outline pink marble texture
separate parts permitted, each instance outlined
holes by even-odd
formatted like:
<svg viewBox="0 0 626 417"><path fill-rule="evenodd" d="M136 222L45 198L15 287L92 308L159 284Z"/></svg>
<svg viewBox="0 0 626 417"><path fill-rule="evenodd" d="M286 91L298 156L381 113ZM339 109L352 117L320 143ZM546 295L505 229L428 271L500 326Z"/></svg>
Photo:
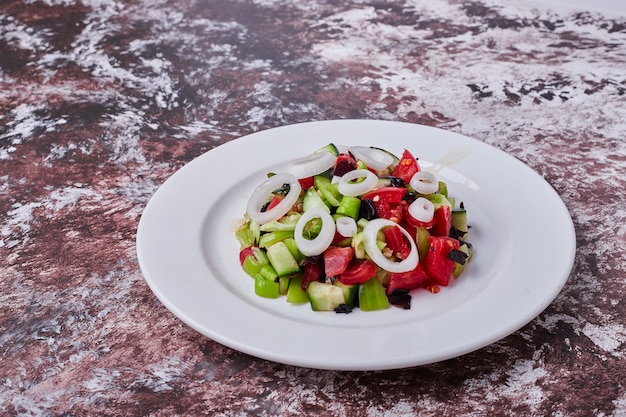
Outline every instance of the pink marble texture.
<svg viewBox="0 0 626 417"><path fill-rule="evenodd" d="M626 18L589 11L562 11L504 1L408 0L377 1L265 0L148 1L84 0L8 0L0 3L0 414L10 416L303 416L434 416L445 415L622 416L626 411ZM292 123L339 118L385 119L425 124L471 136L504 150L538 171L556 190L571 212L577 235L576 259L570 279L558 298L530 324L495 344L455 359L410 369L373 372L324 371L287 366L251 357L213 342L180 322L161 304L147 286L136 261L135 235L141 212L156 189L180 167L206 151L248 133Z"/></svg>

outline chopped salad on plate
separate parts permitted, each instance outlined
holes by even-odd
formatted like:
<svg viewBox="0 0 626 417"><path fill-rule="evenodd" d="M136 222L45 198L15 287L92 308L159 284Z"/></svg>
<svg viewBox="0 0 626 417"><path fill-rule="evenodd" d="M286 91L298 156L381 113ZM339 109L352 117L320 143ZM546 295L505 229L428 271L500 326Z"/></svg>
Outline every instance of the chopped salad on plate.
<svg viewBox="0 0 626 417"><path fill-rule="evenodd" d="M240 246L239 258L242 268L254 281L254 291L259 297L275 298L286 296L286 302L297 304L309 303L313 311L333 311L346 314L357 308L367 312L395 306L406 309L411 308L411 292L420 288L435 293L443 286L448 286L463 273L472 257L473 248L469 240L469 229L465 207L448 194L447 185L432 172L421 168L417 158L407 149L399 157L382 148L363 146L338 146L330 144L306 156L289 162L282 171L268 174L253 191L248 201L242 223L235 233Z"/></svg>

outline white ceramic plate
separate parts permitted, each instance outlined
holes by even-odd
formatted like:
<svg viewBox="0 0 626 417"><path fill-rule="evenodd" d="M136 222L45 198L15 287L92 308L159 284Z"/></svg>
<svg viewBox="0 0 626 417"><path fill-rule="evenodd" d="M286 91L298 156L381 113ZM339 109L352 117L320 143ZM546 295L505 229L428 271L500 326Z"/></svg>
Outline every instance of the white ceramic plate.
<svg viewBox="0 0 626 417"><path fill-rule="evenodd" d="M518 160L484 143L458 134L419 125L387 121L343 120L299 124L258 132L217 147L184 166L164 183L148 203L140 220L137 237L138 260L147 283L162 303L181 320L207 337L239 351L272 361L307 367L342 370L369 370L401 368L431 363L465 354L495 342L527 324L547 307L561 290L572 268L575 249L574 228L567 209L555 191L537 174ZM468 213L475 256L462 277L435 295L424 290L414 292L411 310L395 308L373 312L355 311L348 315L312 311L308 305L291 305L284 299L264 299L254 295L253 282L240 268L238 258L239 247L234 235L252 189L262 182L267 172L278 170L290 160L308 154L330 142L342 145L372 145L385 148L399 155L406 147L418 158L423 167L445 160L438 176L447 182L451 196L464 203Z"/></svg>

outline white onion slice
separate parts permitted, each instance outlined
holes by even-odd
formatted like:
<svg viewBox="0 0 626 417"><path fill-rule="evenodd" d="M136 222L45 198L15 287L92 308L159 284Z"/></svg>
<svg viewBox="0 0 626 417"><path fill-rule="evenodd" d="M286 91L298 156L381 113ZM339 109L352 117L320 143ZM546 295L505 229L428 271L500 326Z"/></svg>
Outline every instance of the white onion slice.
<svg viewBox="0 0 626 417"><path fill-rule="evenodd" d="M417 192L421 194L430 194L434 193L439 190L439 186L438 181L436 177L433 173L426 171L420 171L415 173L411 179L410 182L411 187Z"/></svg>
<svg viewBox="0 0 626 417"><path fill-rule="evenodd" d="M324 172L334 166L337 157L330 152L324 150L320 150L308 156L290 161L284 171L293 175L298 179L307 178Z"/></svg>
<svg viewBox="0 0 626 417"><path fill-rule="evenodd" d="M419 197L413 202L408 206L408 211L410 215L418 221L427 223L433 220L435 208L433 203L429 200L423 197Z"/></svg>
<svg viewBox="0 0 626 417"><path fill-rule="evenodd" d="M305 212L298 221L295 226L294 235L296 245L302 254L306 256L315 256L320 254L328 248L334 239L336 228L334 220L331 215L318 206ZM318 235L314 239L310 240L303 236L303 231L306 224L316 218L320 218L322 222L322 228Z"/></svg>
<svg viewBox="0 0 626 417"><path fill-rule="evenodd" d="M357 225L354 219L350 217L339 217L336 221L336 229L339 234L344 237L351 237L358 231Z"/></svg>
<svg viewBox="0 0 626 417"><path fill-rule="evenodd" d="M254 190L248 201L246 210L251 219L261 225L279 219L287 213L296 202L301 191L301 187L298 181L293 175L286 173L280 173L271 177L266 180ZM284 184L289 184L290 190L282 201L271 209L263 212L261 210L271 193Z"/></svg>
<svg viewBox="0 0 626 417"><path fill-rule="evenodd" d="M356 159L363 161L368 167L377 170L381 170L386 168L390 166L394 161L393 157L387 153L381 150L375 148L363 146L354 146L350 147L350 151Z"/></svg>
<svg viewBox="0 0 626 417"><path fill-rule="evenodd" d="M419 254L415 242L409 233L402 227L390 220L381 218L369 221L364 228L364 249L371 260L384 270L394 273L408 272L417 267L419 260ZM407 257L401 261L397 262L391 260L385 257L377 245L377 234L383 227L397 226L410 243L411 249Z"/></svg>
<svg viewBox="0 0 626 417"><path fill-rule="evenodd" d="M356 169L348 172L341 177L338 186L338 190L342 195L354 197L364 194L373 189L378 185L378 177L370 171L365 169ZM360 178L364 178L364 180L360 182L350 182Z"/></svg>

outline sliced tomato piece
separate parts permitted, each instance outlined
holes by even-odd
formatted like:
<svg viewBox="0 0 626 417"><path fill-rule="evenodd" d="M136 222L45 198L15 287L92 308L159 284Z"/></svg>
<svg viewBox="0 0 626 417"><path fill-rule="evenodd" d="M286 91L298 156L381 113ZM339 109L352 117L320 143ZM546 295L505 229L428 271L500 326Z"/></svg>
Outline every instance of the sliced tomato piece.
<svg viewBox="0 0 626 417"><path fill-rule="evenodd" d="M268 211L275 207L277 205L282 201L284 197L273 195L272 198L269 203L266 207L264 211Z"/></svg>
<svg viewBox="0 0 626 417"><path fill-rule="evenodd" d="M365 259L361 260L357 259L353 259L349 264L345 271L338 277L339 281L345 285L360 284L368 280L372 277L376 275L377 267L372 261Z"/></svg>
<svg viewBox="0 0 626 417"><path fill-rule="evenodd" d="M298 180L303 190L307 190L312 187L314 186L314 178L313 176L305 178L299 179Z"/></svg>
<svg viewBox="0 0 626 417"><path fill-rule="evenodd" d="M391 227L387 227L382 230L388 247L401 259L405 259L410 252L410 247L403 234L399 227L395 226Z"/></svg>
<svg viewBox="0 0 626 417"><path fill-rule="evenodd" d="M450 231L451 227L451 207L444 205L442 205L435 210L433 218L434 224L430 230L431 234L435 236L449 236Z"/></svg>
<svg viewBox="0 0 626 417"><path fill-rule="evenodd" d="M405 149L399 162L392 172L392 176L394 176L402 179L408 184L415 173L420 172L420 167L416 159L409 151Z"/></svg>
<svg viewBox="0 0 626 417"><path fill-rule="evenodd" d="M375 189L363 195L360 199L369 199L375 202L382 201L386 203L400 203L406 194L407 189L403 187L398 187L388 186Z"/></svg>
<svg viewBox="0 0 626 417"><path fill-rule="evenodd" d="M354 251L352 247L349 246L345 247L331 246L323 253L324 267L324 271L327 277L334 277L344 272L353 257Z"/></svg>
<svg viewBox="0 0 626 417"><path fill-rule="evenodd" d="M424 269L430 278L437 284L443 286L447 286L448 285L454 269L455 262L448 258L448 255L452 249L459 249L459 241L455 239L443 236L430 236L430 244L426 258L424 261Z"/></svg>
<svg viewBox="0 0 626 417"><path fill-rule="evenodd" d="M376 211L376 215L381 218L389 219L397 223L399 223L403 216L403 207L402 200L406 194L407 190L403 187L395 187L390 186L386 187L382 187L369 192L361 197L362 200L371 200Z"/></svg>
<svg viewBox="0 0 626 417"><path fill-rule="evenodd" d="M387 293L391 294L396 290L402 289L411 290L427 286L431 281L429 277L424 270L421 264L418 264L416 268L410 271L399 273L391 273L388 285L387 286Z"/></svg>

